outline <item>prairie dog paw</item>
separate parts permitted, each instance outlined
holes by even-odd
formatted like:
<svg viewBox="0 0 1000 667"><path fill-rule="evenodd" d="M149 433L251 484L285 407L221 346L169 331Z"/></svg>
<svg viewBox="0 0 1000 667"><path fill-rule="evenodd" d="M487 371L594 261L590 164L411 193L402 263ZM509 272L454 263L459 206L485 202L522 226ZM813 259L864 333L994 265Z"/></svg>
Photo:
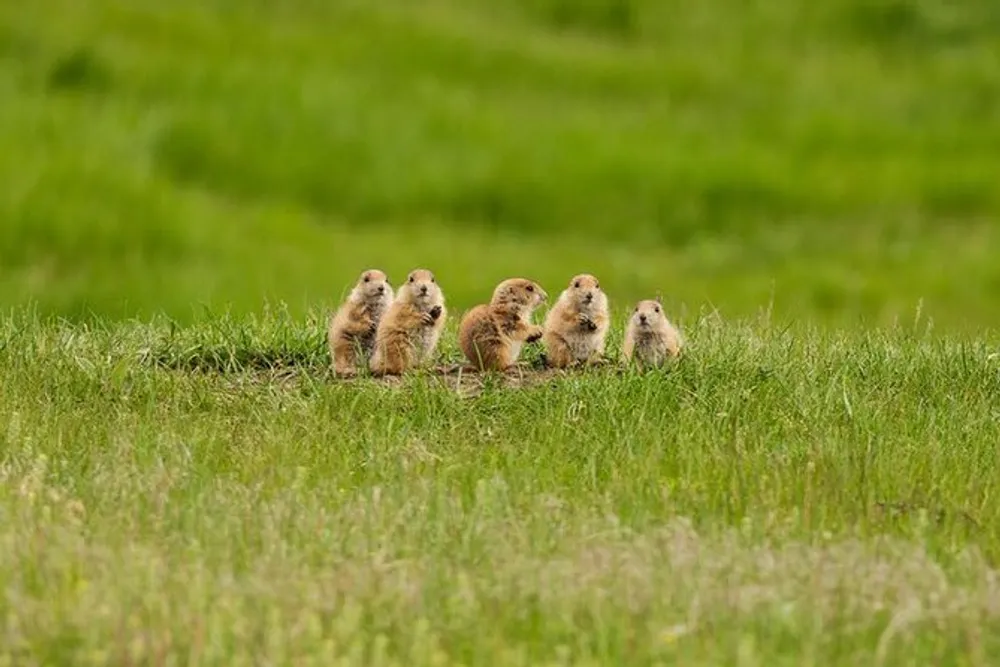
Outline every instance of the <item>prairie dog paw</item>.
<svg viewBox="0 0 1000 667"><path fill-rule="evenodd" d="M437 321L441 314L442 310L440 306L435 306L428 312L423 314L422 317L423 323L428 326L432 326Z"/></svg>

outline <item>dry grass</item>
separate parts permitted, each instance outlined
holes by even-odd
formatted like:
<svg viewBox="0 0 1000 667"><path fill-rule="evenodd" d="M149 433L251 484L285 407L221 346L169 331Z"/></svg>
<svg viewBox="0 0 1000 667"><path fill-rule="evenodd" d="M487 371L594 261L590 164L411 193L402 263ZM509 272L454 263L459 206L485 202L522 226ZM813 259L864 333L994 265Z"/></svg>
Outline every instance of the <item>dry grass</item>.
<svg viewBox="0 0 1000 667"><path fill-rule="evenodd" d="M997 573L974 548L961 551L945 565L916 540L874 536L863 539L829 535L803 540L755 538L751 527L699 531L683 516L635 532L613 515L583 513L555 495L538 494L524 500L533 508L529 516L514 509L509 488L499 479L483 480L472 501L430 490L405 499L376 488L337 494L336 504L311 500L304 489L283 491L262 504L252 491L219 481L202 501L211 519L193 519L191 535L165 533L149 526L110 532L108 521L89 516L83 502L43 483L46 462L39 458L31 471L4 470L5 508L19 514L6 517L0 570L7 572L5 654L19 665L48 664L59 655L80 664L166 664L189 659L194 664L356 664L365 656L366 664L459 664L468 652L496 651L503 664L559 664L558 656L574 656L574 664L605 664L615 658L634 664L675 657L721 662L749 651L762 659L788 641L798 655L882 662L910 654L919 638L935 637L927 657L945 658L958 651L981 662L1000 618L1000 584ZM169 523L178 511L170 508L168 479L144 521Z"/></svg>

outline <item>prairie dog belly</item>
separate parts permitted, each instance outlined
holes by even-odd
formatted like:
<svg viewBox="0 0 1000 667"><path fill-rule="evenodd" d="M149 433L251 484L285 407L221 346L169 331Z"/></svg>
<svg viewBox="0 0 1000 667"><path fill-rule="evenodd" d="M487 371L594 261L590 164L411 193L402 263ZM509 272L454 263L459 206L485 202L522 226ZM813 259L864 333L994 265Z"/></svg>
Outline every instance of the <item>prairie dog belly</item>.
<svg viewBox="0 0 1000 667"><path fill-rule="evenodd" d="M434 327L423 327L418 331L415 341L416 351L419 358L423 361L435 345L440 332Z"/></svg>
<svg viewBox="0 0 1000 667"><path fill-rule="evenodd" d="M587 359L596 348L597 340L595 336L590 334L580 334L566 337L566 342L574 357L578 359Z"/></svg>
<svg viewBox="0 0 1000 667"><path fill-rule="evenodd" d="M663 336L652 332L637 335L635 342L635 355L644 362L658 365L667 357L666 340Z"/></svg>

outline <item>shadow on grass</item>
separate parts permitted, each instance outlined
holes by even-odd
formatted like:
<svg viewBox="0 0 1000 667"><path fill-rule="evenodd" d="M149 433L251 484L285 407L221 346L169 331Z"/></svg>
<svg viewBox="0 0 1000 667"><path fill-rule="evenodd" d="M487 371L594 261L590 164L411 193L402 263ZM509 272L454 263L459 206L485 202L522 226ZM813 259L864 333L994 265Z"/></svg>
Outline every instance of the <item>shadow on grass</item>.
<svg viewBox="0 0 1000 667"><path fill-rule="evenodd" d="M538 19L553 28L582 30L614 38L628 40L637 36L640 26L639 0L529 0L523 3Z"/></svg>
<svg viewBox="0 0 1000 667"><path fill-rule="evenodd" d="M305 370L322 375L328 368L329 364L322 313L312 315L306 326L301 326L285 311L279 317L267 316L265 320L235 318L229 315L215 316L209 312L206 321L190 327L181 328L169 321L164 329L160 329L155 341L143 351L141 360L146 364L163 369L193 372L232 374L261 371Z"/></svg>
<svg viewBox="0 0 1000 667"><path fill-rule="evenodd" d="M935 2L917 3L910 0L873 0L869 2L846 4L842 14L841 25L848 34L872 44L887 48L907 47L910 51L931 51L942 46L957 45L984 38L991 39L1000 27L1000 7L992 0L971 0L961 3Z"/></svg>
<svg viewBox="0 0 1000 667"><path fill-rule="evenodd" d="M46 84L49 90L56 91L69 91L102 93L111 88L113 81L113 76L110 68L98 54L90 48L81 46L67 52L58 57L51 65L46 76Z"/></svg>
<svg viewBox="0 0 1000 667"><path fill-rule="evenodd" d="M234 347L203 345L188 347L182 349L170 345L152 350L145 356L145 361L159 368L192 372L219 373L239 373L251 371L273 371L295 368L323 373L326 369L326 364L320 362L313 351L298 349L278 349Z"/></svg>
<svg viewBox="0 0 1000 667"><path fill-rule="evenodd" d="M505 372L476 370L465 364L445 361L426 367L414 369L402 375L374 376L365 369L353 376L339 377L334 374L324 349L307 349L287 346L267 347L199 344L184 346L168 343L143 354L144 362L160 369L186 373L226 376L256 376L258 381L301 379L305 377L333 384L368 384L392 387L404 387L412 377L438 384L463 398L474 398L493 391L526 389L546 386L556 388L571 377L612 377L633 373L633 369L609 359L600 365L563 369L549 368L542 357L527 359ZM672 372L668 368L651 370L646 373Z"/></svg>

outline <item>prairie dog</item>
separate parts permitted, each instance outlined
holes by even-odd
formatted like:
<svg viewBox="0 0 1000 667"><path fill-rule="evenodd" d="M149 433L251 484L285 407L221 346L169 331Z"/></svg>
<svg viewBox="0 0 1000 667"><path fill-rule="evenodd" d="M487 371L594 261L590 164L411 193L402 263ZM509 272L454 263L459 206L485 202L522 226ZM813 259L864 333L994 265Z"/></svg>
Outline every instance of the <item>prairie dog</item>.
<svg viewBox="0 0 1000 667"><path fill-rule="evenodd" d="M447 315L444 296L432 272L425 269L416 269L409 273L406 281L399 288L392 303L378 325L370 367L374 375L399 375L429 359L439 341Z"/></svg>
<svg viewBox="0 0 1000 667"><path fill-rule="evenodd" d="M522 278L512 278L503 281L496 286L489 303L476 306L464 315L459 325L459 344L463 352L476 370L492 370L503 371L515 366L524 343L537 341L543 336L543 328L531 323L531 315L536 308L548 299L547 294L536 282Z"/></svg>
<svg viewBox="0 0 1000 667"><path fill-rule="evenodd" d="M347 298L332 317L328 329L328 344L334 371L337 376L351 376L357 373L360 364L367 365L374 345L376 330L380 320L393 301L393 291L384 272L374 269L370 269L363 272Z"/></svg>
<svg viewBox="0 0 1000 667"><path fill-rule="evenodd" d="M663 312L660 297L656 299L639 301L627 323L622 352L626 362L636 361L640 366L660 366L669 358L678 357L683 342L679 333Z"/></svg>
<svg viewBox="0 0 1000 667"><path fill-rule="evenodd" d="M542 341L545 347L547 365L558 368L564 368L572 365L598 363L603 356L610 322L608 300L601 288L597 278L589 274L581 274L572 278L568 286L560 295L557 301L546 316Z"/></svg>

